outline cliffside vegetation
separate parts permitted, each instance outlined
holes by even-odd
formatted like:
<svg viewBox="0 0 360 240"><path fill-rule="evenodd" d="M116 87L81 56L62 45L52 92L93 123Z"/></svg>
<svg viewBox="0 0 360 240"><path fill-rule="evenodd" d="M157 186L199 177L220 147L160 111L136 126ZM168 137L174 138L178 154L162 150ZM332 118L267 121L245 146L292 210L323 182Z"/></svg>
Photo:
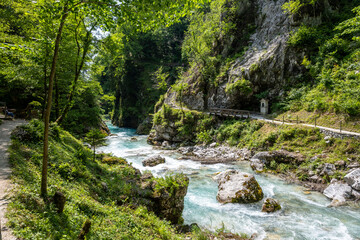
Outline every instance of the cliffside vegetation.
<svg viewBox="0 0 360 240"><path fill-rule="evenodd" d="M359 84L359 75L357 70L359 61L359 43L358 39L359 31L357 24L359 20L359 14L358 1L351 1L351 4L344 1L338 5L341 10L335 11L327 16L328 19L318 26L312 26L307 24L303 24L290 36L289 45L298 48L306 48L309 52L304 58L302 63L308 70L308 75L313 81L309 84L303 84L290 90L287 97L288 103L286 108L295 111L303 109L310 112L330 112L344 114L350 117L358 117L360 113Z"/></svg>

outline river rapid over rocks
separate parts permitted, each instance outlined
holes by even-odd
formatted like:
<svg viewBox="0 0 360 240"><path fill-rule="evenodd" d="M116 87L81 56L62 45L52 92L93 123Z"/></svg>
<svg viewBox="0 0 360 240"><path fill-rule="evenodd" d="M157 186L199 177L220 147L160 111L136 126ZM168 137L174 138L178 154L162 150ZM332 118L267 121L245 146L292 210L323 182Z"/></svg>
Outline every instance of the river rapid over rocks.
<svg viewBox="0 0 360 240"><path fill-rule="evenodd" d="M201 227L207 228L214 231L223 227L227 230L237 233L244 233L250 236L255 233L258 239L337 239L341 240L354 239L360 239L360 208L356 206L344 206L336 208L328 207L331 201L319 192L308 192L304 187L287 183L278 177L266 174L257 174L252 170L248 161L219 161L204 162L196 161L193 154L187 156L184 149L180 151L156 149L146 142L147 136L136 135L134 129L119 128L108 124L112 134L107 141L108 145L100 148L99 151L110 153L127 159L133 166L141 171L149 170L156 176L162 176L173 173L182 172L190 178L188 190L185 200L185 207L183 213L185 224L197 223ZM277 199L281 206L281 210L274 213L261 212L263 201L249 204L242 204L234 203L222 204L217 201L218 185L212 178L218 173L229 169L233 169L242 172L247 172L254 175L263 191L264 199L269 198ZM143 166L142 161L157 155L165 158L166 162L153 167ZM223 153L228 157L235 160L239 157L247 157L250 153L240 150L232 152L230 148Z"/></svg>

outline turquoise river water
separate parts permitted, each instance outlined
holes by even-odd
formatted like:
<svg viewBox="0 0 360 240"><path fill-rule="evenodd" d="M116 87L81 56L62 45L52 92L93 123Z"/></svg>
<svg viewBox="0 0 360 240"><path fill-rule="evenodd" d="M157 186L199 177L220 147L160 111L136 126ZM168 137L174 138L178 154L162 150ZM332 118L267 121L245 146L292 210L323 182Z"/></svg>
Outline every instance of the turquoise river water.
<svg viewBox="0 0 360 240"><path fill-rule="evenodd" d="M179 154L173 151L157 150L146 143L147 136L138 136L133 129L115 127L109 124L109 128L114 135L108 137L108 145L100 148L98 150L125 158L141 171L149 170L156 176L163 176L170 173L182 172L190 178L188 192L185 198L185 205L183 216L186 224L195 223L212 231L222 227L235 233L257 234L257 239L335 239L343 240L360 239L360 210L357 206L333 208L327 207L330 202L324 195L314 192L305 195L303 187L287 183L277 177L263 174L254 174L263 190L265 197L272 197L280 201L283 210L273 214L261 213L261 202L253 204L221 204L216 201L217 185L212 179L211 174L228 169L237 169L248 172L253 173L248 162L241 162L234 164L223 164L205 165L189 160L178 160ZM166 158L166 163L153 167L143 167L141 163L144 159L158 154ZM129 140L135 136L137 141Z"/></svg>

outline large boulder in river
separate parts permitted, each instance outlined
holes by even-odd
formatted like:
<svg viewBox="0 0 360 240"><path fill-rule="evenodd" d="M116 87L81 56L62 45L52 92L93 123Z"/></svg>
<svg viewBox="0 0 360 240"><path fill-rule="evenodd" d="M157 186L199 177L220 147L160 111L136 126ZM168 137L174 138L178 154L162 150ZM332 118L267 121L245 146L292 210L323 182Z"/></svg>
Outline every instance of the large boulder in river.
<svg viewBox="0 0 360 240"><path fill-rule="evenodd" d="M266 212L269 213L277 211L281 209L281 207L280 203L276 200L272 198L266 198L262 206L262 212Z"/></svg>
<svg viewBox="0 0 360 240"><path fill-rule="evenodd" d="M358 168L351 171L351 172L344 177L344 179L348 185L349 185L354 189L359 191L360 189L360 168Z"/></svg>
<svg viewBox="0 0 360 240"><path fill-rule="evenodd" d="M263 199L263 193L261 188L253 175L248 173L241 172L234 170L228 170L221 173L214 177L214 180L218 182L218 189L217 200L222 203L250 203L257 202Z"/></svg>
<svg viewBox="0 0 360 240"><path fill-rule="evenodd" d="M323 194L327 197L333 200L332 201L330 205L330 206L337 207L335 206L340 206L346 204L346 201L352 197L352 188L347 184L342 183L334 179L333 179L330 185L324 190Z"/></svg>
<svg viewBox="0 0 360 240"><path fill-rule="evenodd" d="M165 163L165 158L162 157L158 155L151 157L147 159L142 162L143 166L148 166L152 167L160 164Z"/></svg>

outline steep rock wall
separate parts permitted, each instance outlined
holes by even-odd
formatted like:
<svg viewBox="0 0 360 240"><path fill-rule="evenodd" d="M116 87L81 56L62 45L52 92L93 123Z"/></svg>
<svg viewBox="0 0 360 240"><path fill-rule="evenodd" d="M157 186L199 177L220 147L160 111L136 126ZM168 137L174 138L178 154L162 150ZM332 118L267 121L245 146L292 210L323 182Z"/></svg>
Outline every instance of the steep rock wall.
<svg viewBox="0 0 360 240"><path fill-rule="evenodd" d="M287 44L291 32L296 30L299 25L303 22L318 24L321 22L321 14L306 14L306 8L302 16L289 17L284 11L282 7L286 0L257 0L253 2L243 1L244 3L236 7L241 8L237 12L239 18L246 22L244 24L256 26L256 30L251 34L247 43L243 43L248 47L244 54L235 60L227 71L217 84L206 87L201 79L200 71L193 69L191 76L183 78L189 85L188 91L183 94L183 101L187 107L191 109L202 110L209 108L226 108L245 109L257 111L259 106L258 99L255 95L266 92L266 97L271 101L279 98L283 95L285 86L292 86L298 82L302 75L306 70L302 63L303 59L306 54L306 49L294 49ZM227 92L226 87L231 84L244 79L251 82L252 93L245 93L238 91ZM223 47L218 47L219 43L215 43L214 51L225 56L228 52L229 46L235 45L232 41L237 37L231 36L219 44ZM176 93L169 93L164 102L173 107L178 97ZM322 8L330 4L326 1L320 5ZM237 34L247 34L242 31L238 31Z"/></svg>

